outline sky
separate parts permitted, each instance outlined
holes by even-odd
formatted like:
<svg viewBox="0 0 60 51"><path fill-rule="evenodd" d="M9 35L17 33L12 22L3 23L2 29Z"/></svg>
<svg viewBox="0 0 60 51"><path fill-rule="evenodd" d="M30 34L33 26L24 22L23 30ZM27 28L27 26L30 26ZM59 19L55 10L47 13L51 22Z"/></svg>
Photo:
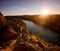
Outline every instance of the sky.
<svg viewBox="0 0 60 51"><path fill-rule="evenodd" d="M60 14L60 0L0 0L0 12L1 12L5 15L25 15L36 14L40 14L42 9L48 9L49 10L51 14Z"/></svg>

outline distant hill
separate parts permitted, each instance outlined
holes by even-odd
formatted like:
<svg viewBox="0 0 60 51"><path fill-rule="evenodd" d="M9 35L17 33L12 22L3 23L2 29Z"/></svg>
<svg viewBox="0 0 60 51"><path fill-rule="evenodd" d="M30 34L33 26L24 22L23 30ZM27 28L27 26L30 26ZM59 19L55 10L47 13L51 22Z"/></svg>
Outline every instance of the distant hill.
<svg viewBox="0 0 60 51"><path fill-rule="evenodd" d="M24 15L22 16L7 16L5 17L9 19L13 18L17 18L27 20L31 21L38 25L43 26L43 27L51 30L57 33L58 34L60 34L60 15L49 15L44 17L48 17L47 18L46 20L42 19L41 20L42 16L40 15Z"/></svg>
<svg viewBox="0 0 60 51"><path fill-rule="evenodd" d="M28 16L24 17L25 16L19 17L13 17L15 18L8 16L10 17L6 18L2 15L0 13L0 21L1 19L0 26L0 51L60 51L60 47L59 47L56 45L55 45L48 43L43 39L36 35L32 34L31 35L26 26L26 24L21 20L24 19L29 20L34 22L36 20L37 22L38 18L37 20L36 17L31 16L33 17L26 17ZM5 21L3 21L4 18ZM35 23L37 23L36 21ZM20 19L19 20L19 18L20 18ZM32 18L33 18L33 19L32 20ZM2 23L3 22L5 23Z"/></svg>

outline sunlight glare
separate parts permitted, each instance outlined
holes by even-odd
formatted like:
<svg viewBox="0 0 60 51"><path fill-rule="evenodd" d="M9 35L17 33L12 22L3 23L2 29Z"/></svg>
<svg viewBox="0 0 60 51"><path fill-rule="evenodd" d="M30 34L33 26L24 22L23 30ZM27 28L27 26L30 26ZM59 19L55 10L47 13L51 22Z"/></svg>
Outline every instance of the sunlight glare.
<svg viewBox="0 0 60 51"><path fill-rule="evenodd" d="M48 9L44 9L41 11L41 15L48 15L49 14L49 10Z"/></svg>

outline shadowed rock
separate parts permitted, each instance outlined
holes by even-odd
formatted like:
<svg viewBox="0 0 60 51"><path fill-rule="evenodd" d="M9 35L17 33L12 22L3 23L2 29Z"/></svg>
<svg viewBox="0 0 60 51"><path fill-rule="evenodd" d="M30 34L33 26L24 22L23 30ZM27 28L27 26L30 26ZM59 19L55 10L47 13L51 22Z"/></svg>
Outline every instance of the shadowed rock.
<svg viewBox="0 0 60 51"><path fill-rule="evenodd" d="M36 51L33 47L29 47L24 44L19 44L21 45L16 46L13 51Z"/></svg>
<svg viewBox="0 0 60 51"><path fill-rule="evenodd" d="M50 45L46 42L45 41L44 39L43 41L41 37L40 39L37 35L31 34L29 33L23 21L20 20L22 19L18 19L16 18L8 20L9 19L6 20L4 16L0 13L0 22L1 20L0 25L0 47L2 47L0 50L0 51L4 51L2 50L6 51L60 51L60 47L56 46ZM6 43L10 44L6 46L5 43ZM5 45L6 48L5 49L3 48ZM4 20L5 20L5 21L4 22ZM18 36L15 36L16 35ZM10 50L8 50L8 49L9 49Z"/></svg>
<svg viewBox="0 0 60 51"><path fill-rule="evenodd" d="M7 22L7 21L3 15L4 14L0 13L0 45L3 46L3 42L4 43L8 41L9 41L10 38L17 34L14 30L14 29L11 28L11 25L10 27L8 23L10 22Z"/></svg>

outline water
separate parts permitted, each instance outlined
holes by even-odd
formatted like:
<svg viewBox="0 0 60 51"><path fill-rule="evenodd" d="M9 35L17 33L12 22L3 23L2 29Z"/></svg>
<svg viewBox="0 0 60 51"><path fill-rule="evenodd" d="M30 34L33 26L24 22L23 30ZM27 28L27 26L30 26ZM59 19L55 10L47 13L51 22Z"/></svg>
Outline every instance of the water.
<svg viewBox="0 0 60 51"><path fill-rule="evenodd" d="M57 34L52 31L44 29L42 26L39 26L30 21L24 20L23 21L25 22L28 29L30 33L36 34L43 38L48 42L58 45L60 45L60 42L58 38L58 34Z"/></svg>

